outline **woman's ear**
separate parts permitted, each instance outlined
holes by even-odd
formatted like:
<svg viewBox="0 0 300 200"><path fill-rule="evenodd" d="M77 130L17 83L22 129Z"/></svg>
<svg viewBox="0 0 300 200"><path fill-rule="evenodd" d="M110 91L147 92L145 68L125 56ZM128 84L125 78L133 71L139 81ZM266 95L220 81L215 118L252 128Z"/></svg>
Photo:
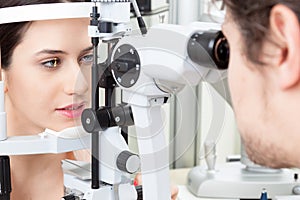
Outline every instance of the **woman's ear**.
<svg viewBox="0 0 300 200"><path fill-rule="evenodd" d="M0 48L0 81L4 81L4 92L5 94L8 90L7 85L7 80L5 78L5 73L3 69L2 71L2 64L1 60L2 62L1 55L2 55L1 50L1 45Z"/></svg>
<svg viewBox="0 0 300 200"><path fill-rule="evenodd" d="M291 88L297 84L300 84L300 29L298 17L296 15L293 11L284 5L278 4L273 7L270 14L270 28L272 36L274 36L275 42L279 44L280 48L280 61L278 64L278 75L280 88L284 90Z"/></svg>
<svg viewBox="0 0 300 200"><path fill-rule="evenodd" d="M7 80L5 75L5 71L3 70L2 69L2 68L0 68L1 72L0 75L1 79L0 80L2 80L4 83L4 92L5 94L8 90L7 85Z"/></svg>

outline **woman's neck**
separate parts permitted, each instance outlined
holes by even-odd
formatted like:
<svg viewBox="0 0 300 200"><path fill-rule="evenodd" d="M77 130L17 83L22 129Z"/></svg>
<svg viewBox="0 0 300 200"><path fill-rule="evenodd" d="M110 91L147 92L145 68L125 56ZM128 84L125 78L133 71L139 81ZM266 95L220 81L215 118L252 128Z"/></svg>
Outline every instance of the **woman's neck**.
<svg viewBox="0 0 300 200"><path fill-rule="evenodd" d="M41 154L39 155L11 156L11 164L12 190L12 200L17 200L22 199L27 200L37 200L41 199L46 200L56 200L60 199L63 195L64 188L63 185L63 171L61 165L61 160L66 158L66 154Z"/></svg>

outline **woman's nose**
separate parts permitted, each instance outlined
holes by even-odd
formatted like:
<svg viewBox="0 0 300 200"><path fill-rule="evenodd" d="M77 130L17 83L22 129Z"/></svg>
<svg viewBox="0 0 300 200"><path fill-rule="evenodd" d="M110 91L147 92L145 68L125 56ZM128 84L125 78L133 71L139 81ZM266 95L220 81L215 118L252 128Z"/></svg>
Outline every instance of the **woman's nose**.
<svg viewBox="0 0 300 200"><path fill-rule="evenodd" d="M72 65L67 68L69 69L65 72L64 89L65 93L66 93L69 95L81 95L85 94L88 90L88 85L89 85L85 77L86 77L80 67L79 64L75 63L77 64L72 64Z"/></svg>

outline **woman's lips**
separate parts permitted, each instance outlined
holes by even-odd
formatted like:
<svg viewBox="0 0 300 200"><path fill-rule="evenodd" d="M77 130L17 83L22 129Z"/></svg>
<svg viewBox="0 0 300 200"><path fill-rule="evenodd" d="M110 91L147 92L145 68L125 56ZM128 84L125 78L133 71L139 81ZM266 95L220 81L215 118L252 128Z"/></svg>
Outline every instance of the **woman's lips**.
<svg viewBox="0 0 300 200"><path fill-rule="evenodd" d="M81 115L85 107L85 104L83 103L79 103L81 104L71 104L62 108L57 108L56 111L57 112L61 115L68 118L72 119L73 118L79 118Z"/></svg>

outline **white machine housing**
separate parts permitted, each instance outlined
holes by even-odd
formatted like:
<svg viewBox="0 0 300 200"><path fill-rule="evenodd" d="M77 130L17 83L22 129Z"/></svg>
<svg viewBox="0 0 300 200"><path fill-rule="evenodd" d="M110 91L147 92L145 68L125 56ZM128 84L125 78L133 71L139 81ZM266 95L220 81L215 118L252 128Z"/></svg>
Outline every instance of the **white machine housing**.
<svg viewBox="0 0 300 200"><path fill-rule="evenodd" d="M135 71L140 74L137 79L132 79L129 86L123 84L124 82L115 69L112 70L115 80L122 90L122 100L130 105L132 109L136 130L141 162L141 170L143 182L143 198L156 200L165 199L170 199L169 181L169 148L165 136L161 108L165 101L170 95L178 92L187 85L194 86L203 81L215 82L222 79L226 75L226 71L201 66L193 62L189 57L187 52L188 42L194 33L203 31L220 30L220 25L211 23L194 23L186 26L163 24L151 27L145 36L132 36L122 38L117 44L114 49L111 62L114 62L115 55L119 54L122 50L122 45L129 45L133 48L128 51L132 54L136 51L139 57L140 64L136 64Z"/></svg>

